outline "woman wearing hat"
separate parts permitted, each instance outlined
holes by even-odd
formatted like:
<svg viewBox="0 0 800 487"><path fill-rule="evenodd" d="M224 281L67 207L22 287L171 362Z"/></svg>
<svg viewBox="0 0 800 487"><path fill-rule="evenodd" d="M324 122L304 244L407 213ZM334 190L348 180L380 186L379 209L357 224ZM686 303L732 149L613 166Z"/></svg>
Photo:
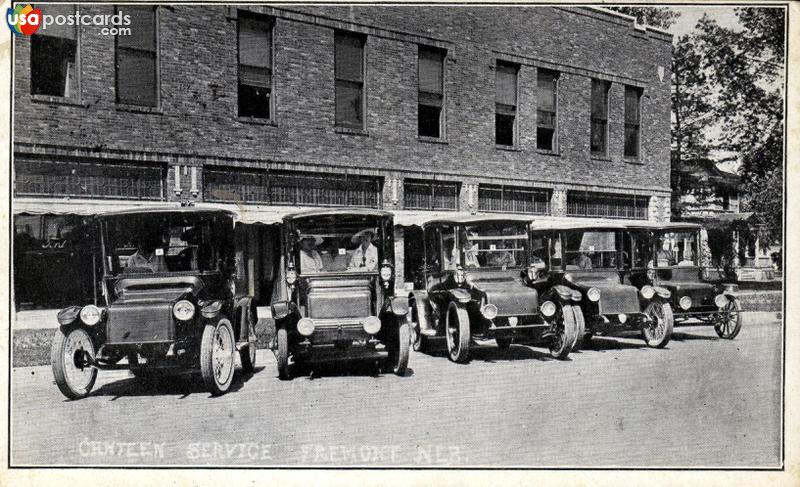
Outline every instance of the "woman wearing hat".
<svg viewBox="0 0 800 487"><path fill-rule="evenodd" d="M377 248L372 244L375 234L374 230L368 228L360 231L352 236L351 243L360 243L359 247L353 252L350 262L347 270L372 271L377 270L379 257Z"/></svg>
<svg viewBox="0 0 800 487"><path fill-rule="evenodd" d="M322 259L316 247L322 243L323 239L318 236L314 236L306 235L301 238L300 243L300 273L302 274L315 273L323 271L323 266Z"/></svg>

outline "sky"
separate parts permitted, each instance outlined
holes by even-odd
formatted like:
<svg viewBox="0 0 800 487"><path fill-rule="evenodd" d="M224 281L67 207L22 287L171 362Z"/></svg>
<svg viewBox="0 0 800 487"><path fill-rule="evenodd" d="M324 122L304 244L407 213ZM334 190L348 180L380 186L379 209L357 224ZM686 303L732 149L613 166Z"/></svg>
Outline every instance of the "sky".
<svg viewBox="0 0 800 487"><path fill-rule="evenodd" d="M734 7L728 6L722 6L718 7L710 6L688 6L684 7L670 7L671 10L679 12L681 15L676 20L675 24L667 30L674 35L676 40L680 36L691 33L702 16L706 13L711 18L717 21L718 25L735 29L739 29L739 23L734 11Z"/></svg>

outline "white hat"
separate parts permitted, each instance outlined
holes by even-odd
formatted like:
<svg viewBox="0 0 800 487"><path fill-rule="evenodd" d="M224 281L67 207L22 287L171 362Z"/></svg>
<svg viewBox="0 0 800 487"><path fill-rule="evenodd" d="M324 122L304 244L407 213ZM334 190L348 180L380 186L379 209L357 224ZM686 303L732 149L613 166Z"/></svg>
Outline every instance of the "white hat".
<svg viewBox="0 0 800 487"><path fill-rule="evenodd" d="M367 234L371 234L372 236L371 241L377 233L374 229L370 228L366 228L358 232L351 237L351 242L353 243L357 243L360 241L361 237Z"/></svg>

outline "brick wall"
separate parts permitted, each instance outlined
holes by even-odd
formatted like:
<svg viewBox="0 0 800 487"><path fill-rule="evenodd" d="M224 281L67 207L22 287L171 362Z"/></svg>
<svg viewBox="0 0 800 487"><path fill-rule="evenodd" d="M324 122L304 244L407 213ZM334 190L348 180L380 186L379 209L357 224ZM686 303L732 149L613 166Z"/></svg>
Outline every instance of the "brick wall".
<svg viewBox="0 0 800 487"><path fill-rule="evenodd" d="M624 19L581 8L374 7L248 7L277 16L274 31L276 116L273 124L246 123L236 117L236 11L224 6L172 6L159 8L161 107L151 113L134 112L115 105L114 38L100 35L97 27L84 28L80 39L81 99L77 104L34 99L30 95L30 39L15 36L15 142L17 152L49 150L50 145L79 154L146 160L151 158L174 165L220 164L344 171L383 175L385 180L433 176L462 181L462 206L465 189L480 182L516 183L546 187L602 189L649 195L669 193L669 71L671 47L668 35L635 29ZM334 129L333 68L333 28L367 33L366 135L341 134ZM426 143L417 139L417 46L421 43L448 48L446 83L447 143ZM494 66L497 58L520 63L519 151L498 150L494 143ZM559 155L536 152L536 67L559 69ZM597 161L589 156L589 97L592 76L611 80L609 158ZM624 83L642 87L642 158L635 164L622 159ZM112 13L113 6L81 6L86 14ZM174 199L173 182L167 181L168 194ZM391 200L391 191L384 190L384 202Z"/></svg>

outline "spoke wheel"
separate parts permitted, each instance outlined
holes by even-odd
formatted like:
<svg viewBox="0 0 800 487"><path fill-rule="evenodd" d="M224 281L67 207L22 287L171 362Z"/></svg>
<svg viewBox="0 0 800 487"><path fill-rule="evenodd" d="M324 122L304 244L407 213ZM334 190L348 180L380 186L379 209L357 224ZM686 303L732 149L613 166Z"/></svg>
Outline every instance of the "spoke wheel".
<svg viewBox="0 0 800 487"><path fill-rule="evenodd" d="M412 315L412 347L415 352L425 352L427 347L427 341L425 336L421 332L420 318L419 320L420 313L424 313L423 303L418 304L416 300L411 302L410 310Z"/></svg>
<svg viewBox="0 0 800 487"><path fill-rule="evenodd" d="M55 381L60 391L69 399L79 399L85 397L91 392L97 377L97 369L86 364L86 357L92 360L96 357L93 341L85 329L76 327L60 327L56 330L51 349L51 365Z"/></svg>
<svg viewBox="0 0 800 487"><path fill-rule="evenodd" d="M206 386L213 395L222 394L228 390L233 380L234 372L234 354L236 350L233 331L229 320L223 318L215 325L206 325L202 336L200 360L201 375Z"/></svg>
<svg viewBox="0 0 800 487"><path fill-rule="evenodd" d="M714 327L716 332L720 338L729 339L733 339L739 334L742 325L741 306L736 298L731 298L721 311L719 317L715 323Z"/></svg>
<svg viewBox="0 0 800 487"><path fill-rule="evenodd" d="M662 348L666 346L670 339L673 331L674 321L672 309L670 304L657 301L653 301L646 306L645 313L649 319L649 323L644 324L642 331L643 338L648 346L654 348Z"/></svg>
<svg viewBox="0 0 800 487"><path fill-rule="evenodd" d="M399 376L404 376L407 369L409 358L409 352L412 330L412 323L408 320L404 320L399 326L396 335L386 345L388 349L389 357L389 363L392 368L393 373Z"/></svg>
<svg viewBox="0 0 800 487"><path fill-rule="evenodd" d="M248 309L243 311L243 320L246 320L246 325L248 336L248 342L240 351L240 360L244 371L251 374L255 369L257 348L256 345L256 333L255 329L257 320L256 319L253 306L249 306Z"/></svg>
<svg viewBox="0 0 800 487"><path fill-rule="evenodd" d="M565 359L569 354L577 338L578 328L578 324L572 306L568 306L557 305L558 309L553 318L551 329L553 333L549 346L551 356L558 359Z"/></svg>
<svg viewBox="0 0 800 487"><path fill-rule="evenodd" d="M575 341L572 347L572 351L578 351L582 349L585 341L588 343L591 338L591 334L586 333L586 329L585 320L581 308L577 305L571 306L576 321L577 331Z"/></svg>
<svg viewBox="0 0 800 487"><path fill-rule="evenodd" d="M451 302L448 308L445 328L445 332L449 357L451 361L458 363L464 363L468 361L469 357L470 331L470 324L468 315L466 310L455 303Z"/></svg>

